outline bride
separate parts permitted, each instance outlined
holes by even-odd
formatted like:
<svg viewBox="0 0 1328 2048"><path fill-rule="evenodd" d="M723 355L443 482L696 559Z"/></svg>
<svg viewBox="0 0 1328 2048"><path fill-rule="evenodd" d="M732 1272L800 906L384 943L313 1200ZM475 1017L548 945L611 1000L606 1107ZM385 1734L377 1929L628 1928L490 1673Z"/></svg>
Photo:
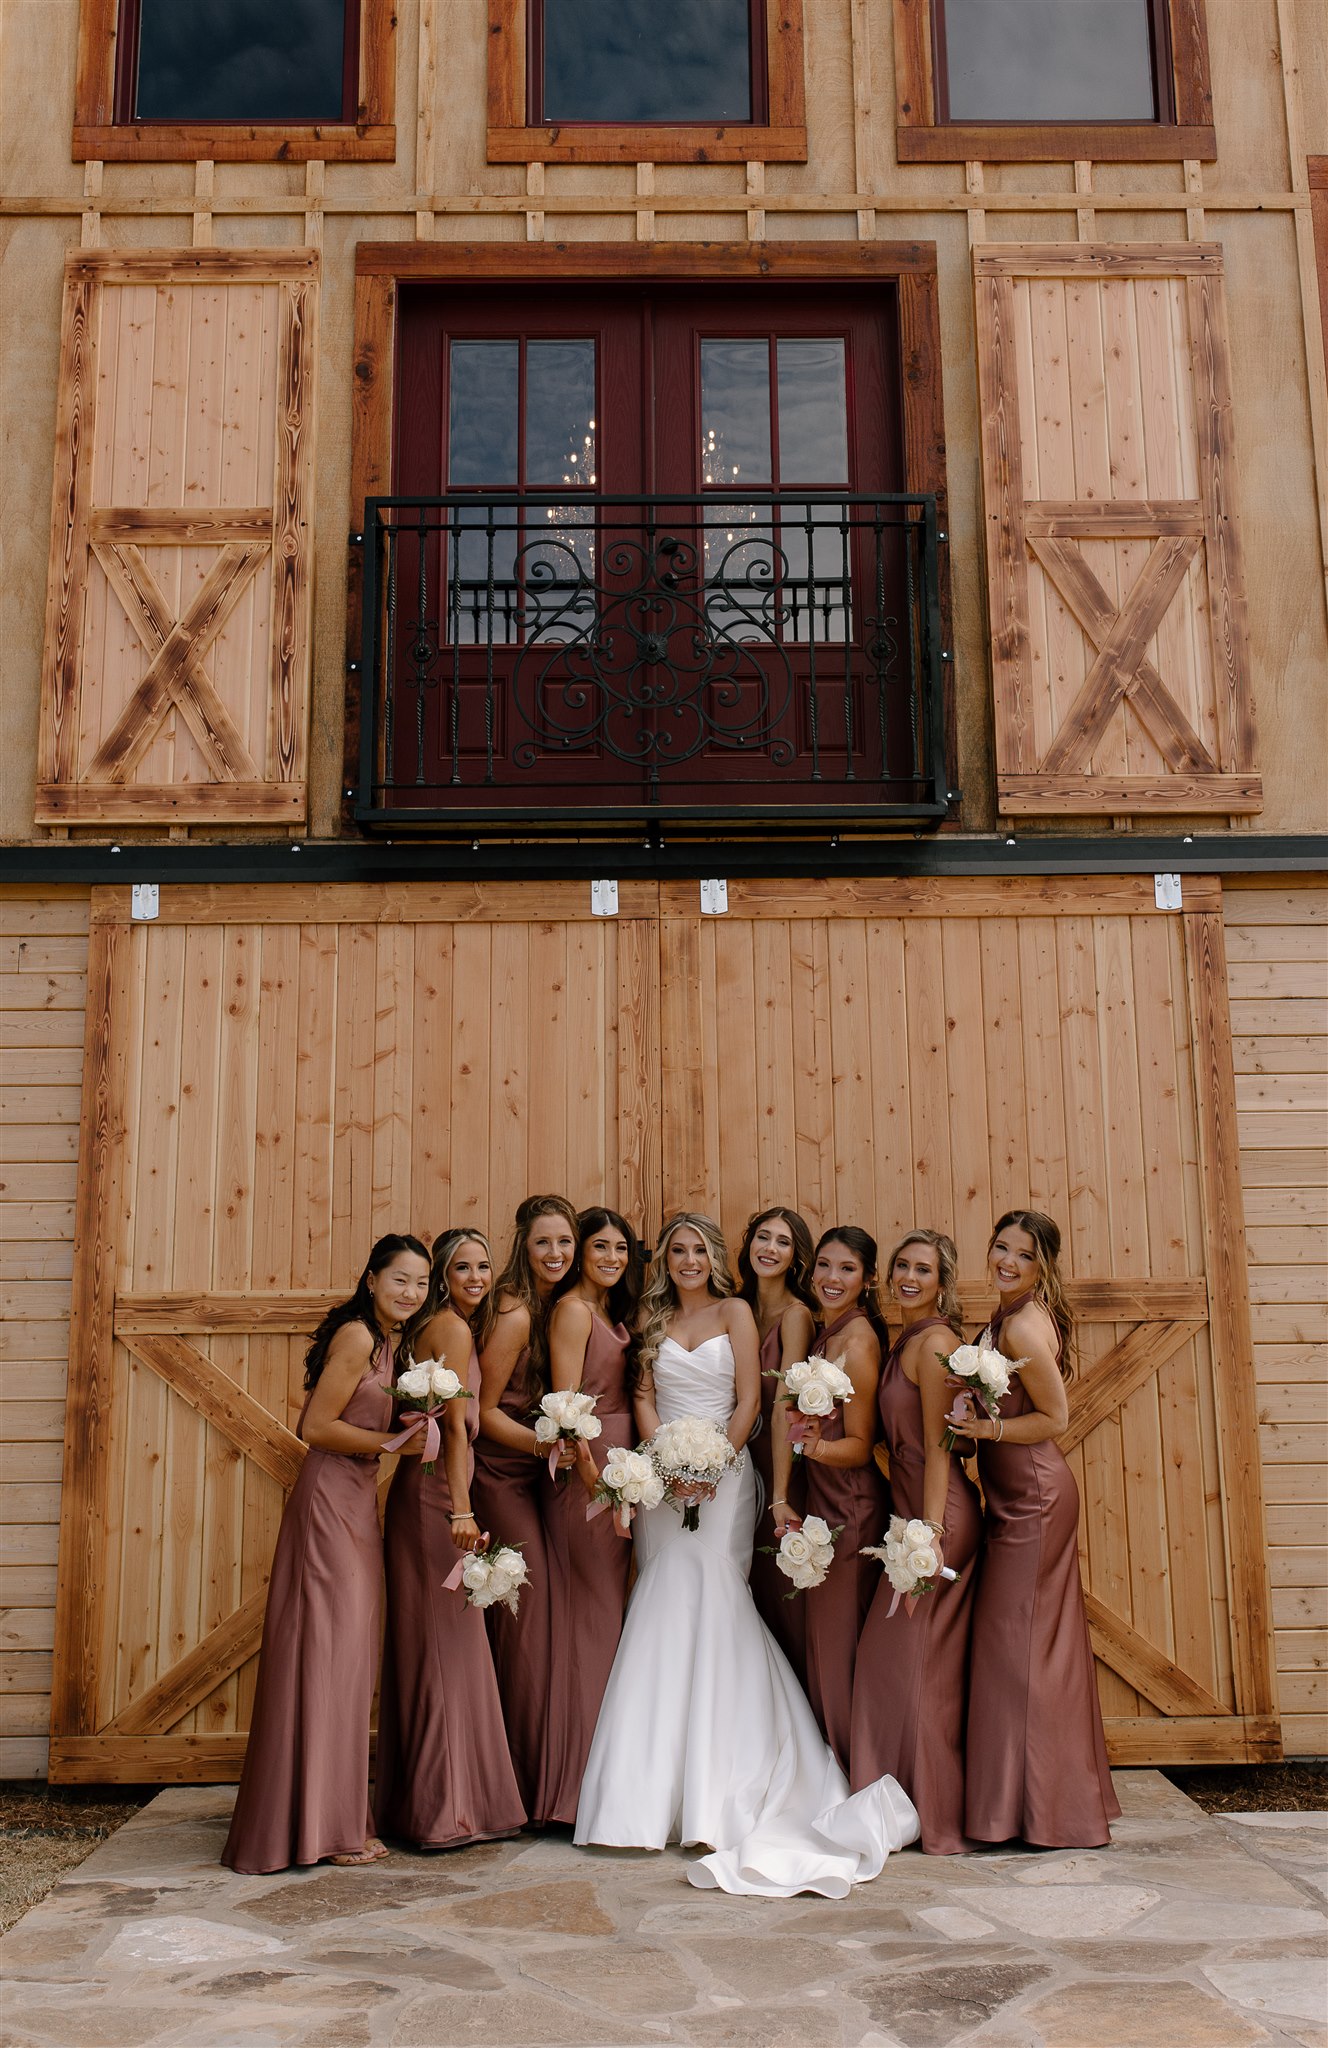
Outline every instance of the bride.
<svg viewBox="0 0 1328 2048"><path fill-rule="evenodd" d="M696 1491L637 1514L634 1524L638 1575L587 1762L576 1823L575 1842L660 1849L670 1840L713 1850L688 1870L693 1884L774 1897L810 1889L835 1898L879 1872L889 1852L917 1839L917 1814L896 1781L885 1777L852 1797L789 1664L758 1616L747 1585L758 1507L755 1473L743 1448L759 1409L758 1337L751 1310L734 1292L726 1249L715 1223L685 1212L664 1226L641 1302L636 1421L645 1440L663 1423L690 1415L724 1427L739 1459L702 1498L697 1531L685 1530L680 1509Z"/></svg>

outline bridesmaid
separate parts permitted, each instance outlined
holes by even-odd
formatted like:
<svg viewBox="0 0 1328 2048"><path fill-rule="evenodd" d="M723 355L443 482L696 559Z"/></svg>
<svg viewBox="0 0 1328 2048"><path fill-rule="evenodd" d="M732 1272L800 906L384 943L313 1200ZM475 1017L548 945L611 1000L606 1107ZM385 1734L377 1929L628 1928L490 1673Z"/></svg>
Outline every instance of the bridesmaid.
<svg viewBox="0 0 1328 2048"><path fill-rule="evenodd" d="M1000 1301L987 1338L1009 1358L1024 1361L994 1419L978 1416L965 1426L978 1445L978 1469L986 1504L986 1548L975 1600L971 1653L971 1691L982 1712L969 1723L967 1740L966 1834L987 1844L1017 1838L1042 1847L1106 1847L1119 1808L1110 1778L1081 1586L1077 1545L1079 1496L1073 1476L1055 1441L1069 1421L1066 1392L1074 1324L1059 1268L1060 1230L1052 1219L1034 1210L1013 1210L998 1219L988 1250L989 1271Z"/></svg>
<svg viewBox="0 0 1328 2048"><path fill-rule="evenodd" d="M860 1555L863 1545L879 1545L889 1514L889 1492L874 1458L881 1349L877 1329L883 1326L876 1298L877 1244L866 1230L848 1224L825 1231L815 1249L812 1286L823 1324L812 1351L841 1367L853 1380L854 1394L824 1419L803 1417L802 1456L805 1462L806 1511L841 1529L826 1582L802 1596L806 1604L806 1686L809 1699L836 1758L846 1771L850 1761L853 1681L858 1641L876 1590L879 1564ZM778 1495L787 1496L791 1460L787 1432L792 1411L784 1403L776 1417L775 1468ZM774 1510L777 1532L798 1521L786 1505Z"/></svg>
<svg viewBox="0 0 1328 2048"><path fill-rule="evenodd" d="M430 1849L515 1834L526 1821L509 1754L484 1616L444 1582L465 1553L481 1550L486 1542L469 1508L480 1377L477 1349L493 1325L493 1270L489 1245L479 1233L451 1230L435 1243L427 1319L411 1344L416 1358L450 1362L470 1390L471 1400L446 1403L439 1420L443 1439L442 1470L425 1474L419 1457L399 1464L389 1491L384 1524L387 1618L378 1721L375 1818L382 1832Z"/></svg>
<svg viewBox="0 0 1328 2048"><path fill-rule="evenodd" d="M283 1514L273 1560L252 1722L232 1823L221 1861L235 1871L256 1875L324 1861L350 1865L368 1864L388 1853L372 1833L369 1805L370 1715L378 1662L382 1549L377 1508L378 1457L393 1433L392 1378L411 1353L403 1332L427 1299L429 1253L414 1236L388 1235L374 1244L353 1296L323 1317L306 1356L306 1398L296 1431L309 1448ZM405 1449L419 1455L418 1435Z"/></svg>
<svg viewBox="0 0 1328 2048"><path fill-rule="evenodd" d="M921 1228L900 1243L888 1261L889 1291L903 1325L882 1367L878 1403L890 1464L893 1513L930 1523L939 1562L959 1572L958 1582L940 1581L910 1614L901 1605L890 1615L894 1592L882 1572L859 1644L854 1680L850 1772L854 1792L888 1774L898 1779L918 1810L923 1850L932 1854L957 1854L971 1846L964 1839L964 1736L976 1562L981 1538L981 1502L957 1454L944 1448L945 1416L952 1399L944 1360L959 1344L956 1246L947 1235Z"/></svg>
<svg viewBox="0 0 1328 2048"><path fill-rule="evenodd" d="M545 1482L551 1632L549 1705L545 1728L546 1818L571 1825L575 1821L585 1763L620 1636L627 1597L633 1546L622 1538L610 1513L587 1521L586 1513L609 1447L631 1448L636 1442L628 1361L640 1263L636 1234L619 1214L601 1206L579 1213L577 1255L550 1312L547 1327L550 1383L557 1390L579 1389L595 1396L602 1433L593 1443L580 1445L576 1474Z"/></svg>
<svg viewBox="0 0 1328 2048"><path fill-rule="evenodd" d="M781 1370L806 1358L815 1334L810 1279L813 1257L812 1236L803 1218L792 1209L772 1206L750 1218L738 1256L741 1297L754 1312L760 1337L761 1416L747 1446L761 1484L763 1505L773 1517L777 1508L802 1508L804 1488L800 1461L783 1490L788 1497L780 1501L774 1484L773 1441ZM805 1606L802 1597L788 1598L789 1583L773 1562L774 1525L758 1515L757 1541L749 1580L756 1607L801 1681L805 1684Z"/></svg>
<svg viewBox="0 0 1328 2048"><path fill-rule="evenodd" d="M491 1333L481 1349L480 1434L476 1446L471 1499L477 1518L495 1541L521 1544L529 1574L515 1616L501 1605L488 1609L490 1638L512 1762L529 1820L540 1825L549 1818L543 1771L544 1727L549 1695L550 1621L550 1573L544 1519L547 1491L547 1447L538 1443L529 1419L547 1388L531 1358L532 1341L554 1290L570 1271L576 1247L576 1212L563 1196L529 1196L517 1209L512 1246L496 1289L496 1314ZM563 1451L558 1462L565 1471L575 1462L572 1451Z"/></svg>

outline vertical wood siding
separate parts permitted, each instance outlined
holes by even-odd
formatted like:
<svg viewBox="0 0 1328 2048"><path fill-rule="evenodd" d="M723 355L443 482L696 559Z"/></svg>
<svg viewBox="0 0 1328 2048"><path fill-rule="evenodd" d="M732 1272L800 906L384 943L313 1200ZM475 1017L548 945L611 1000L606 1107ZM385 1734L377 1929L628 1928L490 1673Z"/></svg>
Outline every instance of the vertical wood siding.
<svg viewBox="0 0 1328 2048"><path fill-rule="evenodd" d="M1321 882L1232 889L1225 899L1240 1161L1249 1246L1251 1314L1277 1673L1286 1753L1293 1755L1328 1754L1328 890Z"/></svg>
<svg viewBox="0 0 1328 2048"><path fill-rule="evenodd" d="M0 1777L39 1777L46 1773L64 1407L66 1385L88 942L88 892L0 891L0 1322L0 1451L5 1479L0 1491Z"/></svg>

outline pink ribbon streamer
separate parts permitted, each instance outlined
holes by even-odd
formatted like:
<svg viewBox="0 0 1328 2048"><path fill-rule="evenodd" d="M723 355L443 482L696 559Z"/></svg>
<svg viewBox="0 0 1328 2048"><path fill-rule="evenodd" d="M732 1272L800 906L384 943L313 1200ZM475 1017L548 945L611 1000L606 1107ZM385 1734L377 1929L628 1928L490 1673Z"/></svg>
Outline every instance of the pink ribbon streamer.
<svg viewBox="0 0 1328 2048"><path fill-rule="evenodd" d="M623 1538L630 1540L630 1526L634 1510L630 1504L620 1503L614 1509L614 1526ZM611 1503L601 1500L592 1500L587 1506L586 1519L588 1523L609 1510Z"/></svg>
<svg viewBox="0 0 1328 2048"><path fill-rule="evenodd" d="M458 1561L443 1583L444 1590L458 1590L462 1584L464 1568L468 1558L462 1556Z"/></svg>
<svg viewBox="0 0 1328 2048"><path fill-rule="evenodd" d="M897 1588L893 1594L892 1600L887 1613L887 1618L893 1617L902 1600L905 1607L906 1614L910 1619L918 1604L918 1597L911 1594L904 1594Z"/></svg>
<svg viewBox="0 0 1328 2048"><path fill-rule="evenodd" d="M805 1420L796 1417L790 1420L787 1433L789 1442L795 1446L799 1446L804 1442L807 1435L807 1424Z"/></svg>
<svg viewBox="0 0 1328 2048"><path fill-rule="evenodd" d="M438 1411L416 1411L397 1434L384 1442L382 1448L384 1452L396 1451L403 1447L422 1425L425 1430L425 1441L423 1459L424 1463L435 1463L440 1453L441 1445L440 1433L434 1417Z"/></svg>

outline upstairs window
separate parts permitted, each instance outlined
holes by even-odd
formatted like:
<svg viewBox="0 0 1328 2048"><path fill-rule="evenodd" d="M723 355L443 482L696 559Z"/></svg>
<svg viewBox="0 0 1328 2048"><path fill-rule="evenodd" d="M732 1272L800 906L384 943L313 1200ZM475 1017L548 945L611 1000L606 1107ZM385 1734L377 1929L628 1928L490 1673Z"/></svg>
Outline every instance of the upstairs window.
<svg viewBox="0 0 1328 2048"><path fill-rule="evenodd" d="M391 160L395 154L394 104L396 12L394 0L182 0L80 0L73 150L74 160L221 161Z"/></svg>
<svg viewBox="0 0 1328 2048"><path fill-rule="evenodd" d="M489 0L489 159L496 162L577 161L581 162L806 160L802 0L617 0Z"/></svg>
<svg viewBox="0 0 1328 2048"><path fill-rule="evenodd" d="M893 0L898 101L897 153L900 161L1099 159L1104 161L1210 159L1216 154L1203 0Z"/></svg>

